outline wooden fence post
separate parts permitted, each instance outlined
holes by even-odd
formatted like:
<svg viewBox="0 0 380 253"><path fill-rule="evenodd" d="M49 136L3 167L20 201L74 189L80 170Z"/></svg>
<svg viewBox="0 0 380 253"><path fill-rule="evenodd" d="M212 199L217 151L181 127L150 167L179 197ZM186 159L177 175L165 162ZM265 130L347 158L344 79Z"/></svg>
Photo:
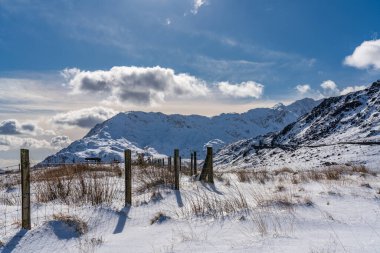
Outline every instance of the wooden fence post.
<svg viewBox="0 0 380 253"><path fill-rule="evenodd" d="M204 161L203 166L200 172L199 179L201 181L206 181L208 177L208 166L207 168L208 162L208 157L209 159L208 152Z"/></svg>
<svg viewBox="0 0 380 253"><path fill-rule="evenodd" d="M171 156L169 156L168 159L168 169L171 170Z"/></svg>
<svg viewBox="0 0 380 253"><path fill-rule="evenodd" d="M132 178L131 163L132 165L131 156L131 151L132 150L128 149L124 151L125 169L125 206L131 206L132 204Z"/></svg>
<svg viewBox="0 0 380 253"><path fill-rule="evenodd" d="M209 183L214 183L213 174L213 154L212 147L207 147L207 153L206 158L204 162L203 167L200 174L199 179L199 180L208 182Z"/></svg>
<svg viewBox="0 0 380 253"><path fill-rule="evenodd" d="M207 181L210 183L214 183L213 174L213 148L211 147L207 147L207 157L208 157L207 161L207 165L208 179Z"/></svg>
<svg viewBox="0 0 380 253"><path fill-rule="evenodd" d="M22 228L25 229L30 230L31 228L31 216L30 195L30 169L29 154L29 150L25 149L21 149L20 151L21 169L22 199Z"/></svg>
<svg viewBox="0 0 380 253"><path fill-rule="evenodd" d="M193 153L191 153L190 159L191 157L190 166L190 175L193 176L194 175L193 170Z"/></svg>
<svg viewBox="0 0 380 253"><path fill-rule="evenodd" d="M197 173L197 155L195 151L194 150L193 156L194 162L193 163L194 175L198 174Z"/></svg>
<svg viewBox="0 0 380 253"><path fill-rule="evenodd" d="M174 151L174 163L175 185L175 190L179 190L179 161L180 163L179 156L179 151L180 150L176 149Z"/></svg>

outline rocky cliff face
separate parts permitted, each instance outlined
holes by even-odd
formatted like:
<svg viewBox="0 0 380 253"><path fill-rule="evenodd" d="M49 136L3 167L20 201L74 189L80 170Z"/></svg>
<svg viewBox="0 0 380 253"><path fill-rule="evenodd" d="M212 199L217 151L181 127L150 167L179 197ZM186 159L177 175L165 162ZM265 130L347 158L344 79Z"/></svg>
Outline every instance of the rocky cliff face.
<svg viewBox="0 0 380 253"><path fill-rule="evenodd" d="M217 155L216 162L223 167L230 166L256 167L261 166L287 166L296 164L296 166L317 166L325 164L350 162L365 163L374 163L380 159L380 147L376 143L380 142L380 81L376 81L367 89L342 96L327 98L312 110L294 122L288 125L278 132L236 142L223 148Z"/></svg>

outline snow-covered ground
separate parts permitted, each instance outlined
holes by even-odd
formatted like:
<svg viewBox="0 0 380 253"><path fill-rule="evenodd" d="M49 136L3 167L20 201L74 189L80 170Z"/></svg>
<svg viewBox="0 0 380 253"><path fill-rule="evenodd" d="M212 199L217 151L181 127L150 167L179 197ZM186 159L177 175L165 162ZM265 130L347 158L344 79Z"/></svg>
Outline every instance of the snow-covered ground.
<svg viewBox="0 0 380 253"><path fill-rule="evenodd" d="M34 217L32 230L20 232L17 223L0 239L6 246L1 248L2 252L173 252L372 252L380 252L380 183L376 173L367 173L362 167L355 167L354 172L351 167L337 166L327 171L323 169L297 172L286 169L282 170L247 172L242 171L215 173L215 185L201 183L188 176L181 175L181 191L175 191L168 188L152 188L139 194L135 183L132 207L123 209L123 193L122 188L123 178L114 177L112 183L119 190L111 204L96 207L59 204L55 202L39 203L32 201ZM88 226L88 231L81 236L73 225L52 217L52 213L63 213L85 222ZM1 187L2 200L12 192L17 195L18 186ZM1 201L0 211L19 208L13 204ZM38 222L35 218L37 207L40 213Z"/></svg>
<svg viewBox="0 0 380 253"><path fill-rule="evenodd" d="M345 164L364 165L372 169L377 169L380 161L380 145L364 145L342 144L327 146L305 147L294 149L284 149L280 148L266 149L258 149L254 148L245 142L243 145L233 145L230 150L228 146L219 152L214 160L220 170L229 170L235 168L243 168L247 169L258 168L266 168L270 170L277 169L284 167L290 167L299 170L309 169L334 164Z"/></svg>

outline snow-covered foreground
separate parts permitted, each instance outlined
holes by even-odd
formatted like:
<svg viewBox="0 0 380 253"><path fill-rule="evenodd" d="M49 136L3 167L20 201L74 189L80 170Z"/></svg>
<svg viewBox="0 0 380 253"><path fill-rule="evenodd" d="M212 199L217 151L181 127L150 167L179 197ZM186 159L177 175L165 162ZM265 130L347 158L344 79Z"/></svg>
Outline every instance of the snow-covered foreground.
<svg viewBox="0 0 380 253"><path fill-rule="evenodd" d="M123 203L122 194L113 200L113 204L94 207L85 207L63 206L53 211L56 215L52 218L52 203L41 204L33 203L34 209L38 204L40 212L47 212L48 219L33 226L32 230L18 232L15 228L14 234L1 238L6 247L1 248L2 252L158 252L352 252L380 252L380 183L375 173L368 173L362 168L336 167L324 171L294 172L288 169L273 171L216 173L214 185L204 184L182 174L180 192L165 188L151 188L143 193L134 192L133 207L122 209ZM86 223L88 227L81 236L74 224L59 220L59 213L64 213ZM3 195L10 189L2 188ZM123 177L114 179L123 183ZM5 209L3 200L1 208Z"/></svg>
<svg viewBox="0 0 380 253"><path fill-rule="evenodd" d="M220 151L214 160L219 170L229 170L233 168L239 169L256 167L275 169L279 169L284 167L288 167L299 170L316 168L336 164L347 164L364 165L371 169L376 169L380 161L380 145L363 145L343 144L327 146L305 147L301 147L294 150L288 150L279 148L267 149L256 149L246 143L251 141L241 141L242 145L237 148L227 146L224 150ZM232 148L235 151L231 152Z"/></svg>

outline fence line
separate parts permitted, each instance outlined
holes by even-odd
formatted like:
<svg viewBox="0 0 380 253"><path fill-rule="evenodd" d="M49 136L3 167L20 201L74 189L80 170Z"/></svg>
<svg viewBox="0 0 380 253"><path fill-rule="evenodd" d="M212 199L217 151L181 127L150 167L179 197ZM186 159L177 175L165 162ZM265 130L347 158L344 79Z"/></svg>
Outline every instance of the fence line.
<svg viewBox="0 0 380 253"><path fill-rule="evenodd" d="M86 210L101 207L116 209L131 205L137 201L152 201L151 189L159 190L165 188L180 190L180 173L188 173L190 177L196 174L197 167L196 152L193 153L190 167L182 166L179 154L179 150L175 150L173 160L169 156L166 164L164 159L139 159L133 161L130 150L126 151L125 164L112 162L42 163L29 163L29 150L20 150L21 163L0 168L17 168L16 173L5 173L0 176L0 223L0 242L5 240L16 233L21 228L30 229L53 219L55 215L71 215L84 214ZM95 187L106 187L108 199L93 199L88 191L93 191ZM75 187L88 187L82 191L87 195L79 197L78 193L74 193ZM54 193L49 197L49 190L53 191L54 186L59 188L62 193ZM68 196L65 197L53 194L63 194L66 188ZM209 163L203 166L209 174ZM138 200L132 201L133 195L139 196ZM83 167L74 167L79 164ZM136 181L133 185L132 189L132 181ZM208 151L207 158L210 155Z"/></svg>

